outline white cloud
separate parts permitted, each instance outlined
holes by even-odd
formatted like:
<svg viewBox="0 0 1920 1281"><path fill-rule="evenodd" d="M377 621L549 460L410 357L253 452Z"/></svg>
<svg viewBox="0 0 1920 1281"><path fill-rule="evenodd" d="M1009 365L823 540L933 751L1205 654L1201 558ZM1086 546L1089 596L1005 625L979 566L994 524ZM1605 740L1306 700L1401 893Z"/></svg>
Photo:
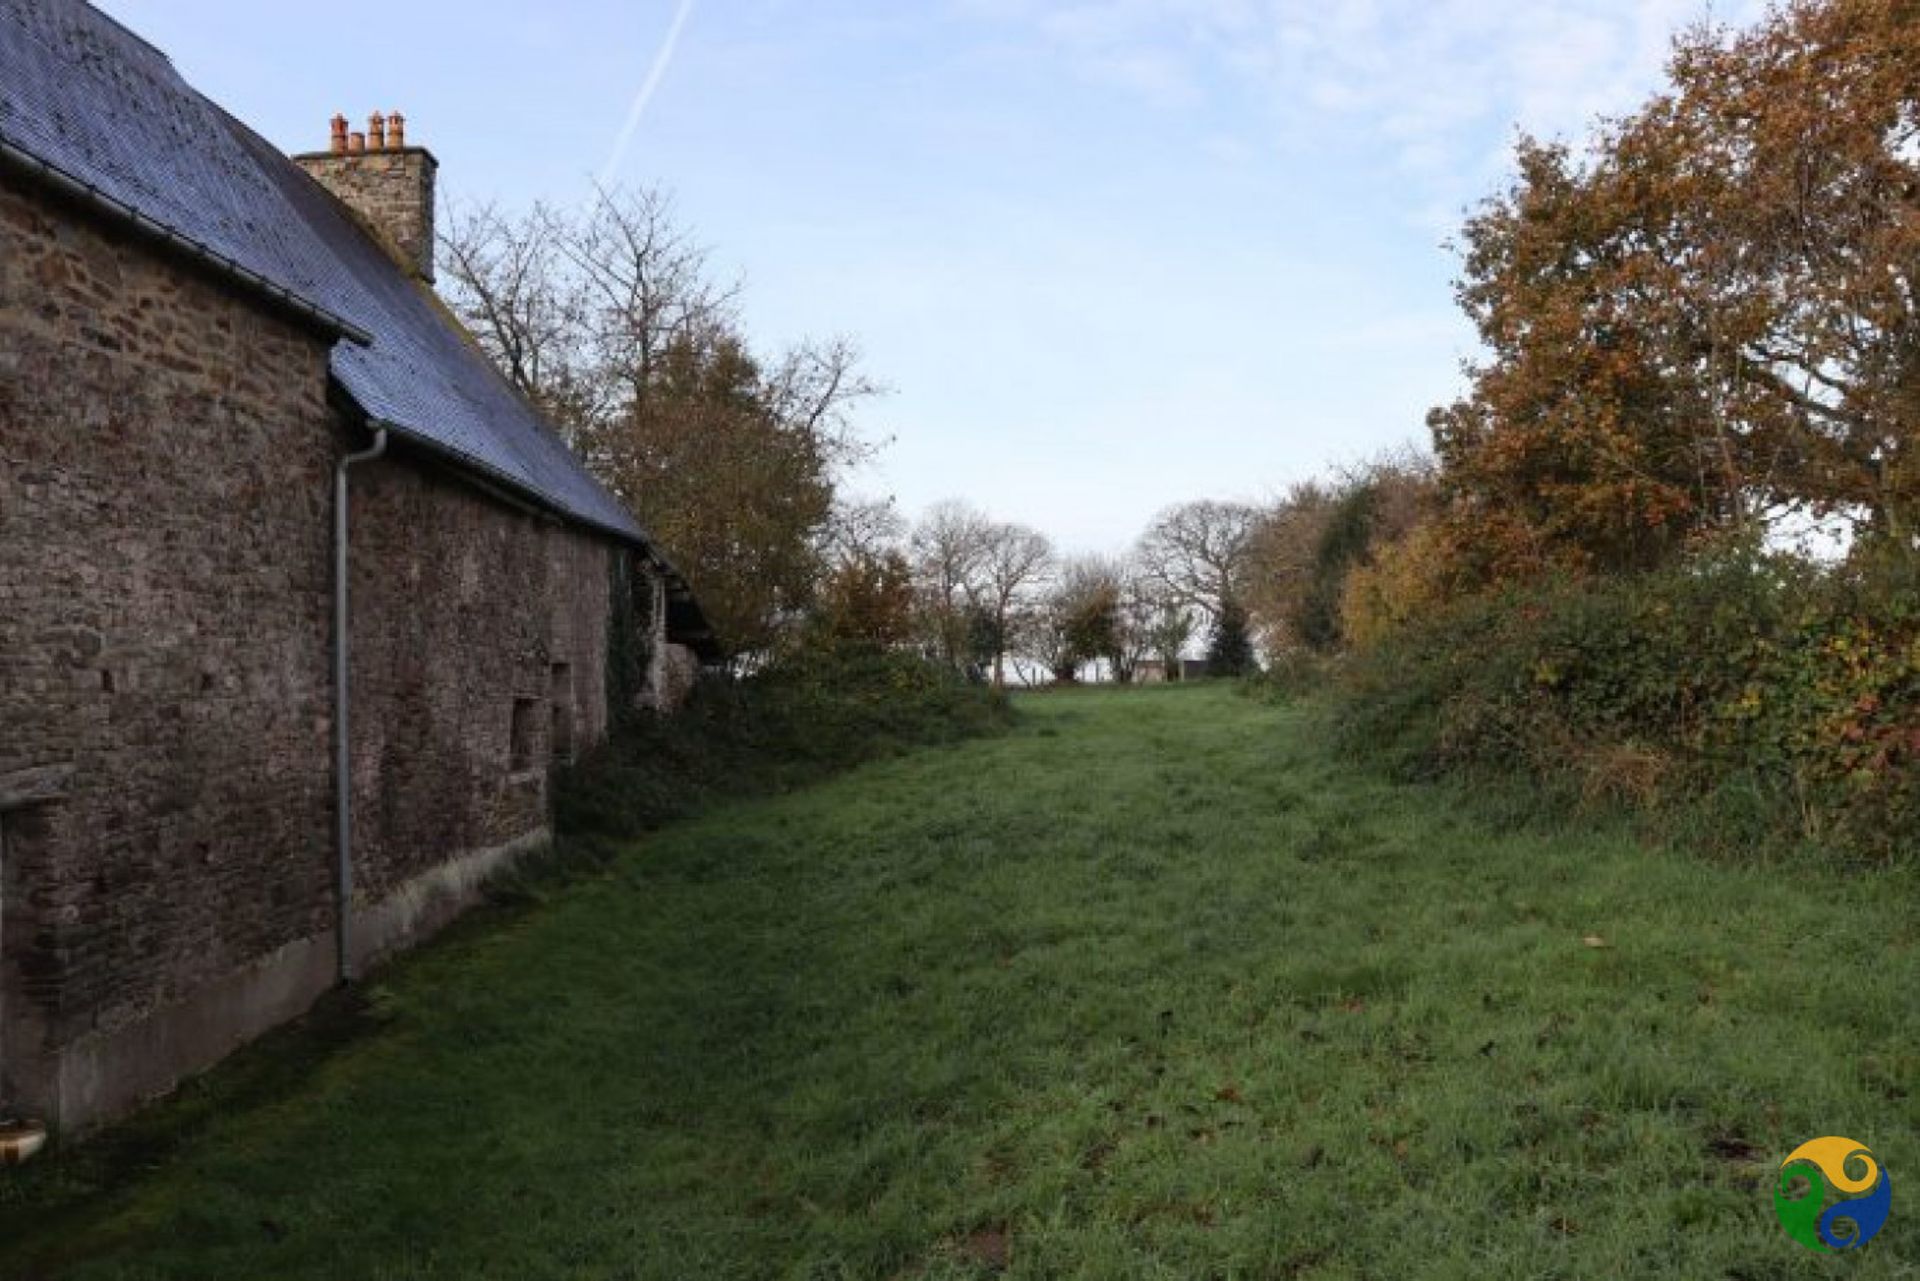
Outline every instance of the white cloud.
<svg viewBox="0 0 1920 1281"><path fill-rule="evenodd" d="M1577 138L1598 115L1627 111L1658 85L1672 34L1707 15L1709 0L1337 0L1055 0L955 0L963 10L982 18L1024 25L1050 45L1075 73L1090 81L1128 88L1155 102L1189 101L1230 88L1237 103L1251 95L1267 116L1245 122L1246 134L1298 144L1333 126L1375 135L1399 172L1421 185L1424 203L1454 208L1488 190L1504 162L1506 145L1516 129L1548 137ZM1736 25L1758 17L1763 0L1720 0L1711 16Z"/></svg>

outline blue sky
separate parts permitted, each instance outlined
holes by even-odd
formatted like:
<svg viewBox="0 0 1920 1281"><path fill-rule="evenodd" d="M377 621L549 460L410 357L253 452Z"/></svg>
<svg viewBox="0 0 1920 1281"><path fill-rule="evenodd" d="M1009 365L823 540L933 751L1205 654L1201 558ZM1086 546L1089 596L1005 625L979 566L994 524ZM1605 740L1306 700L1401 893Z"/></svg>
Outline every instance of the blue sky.
<svg viewBox="0 0 1920 1281"><path fill-rule="evenodd" d="M1456 393L1472 336L1450 302L1454 261L1442 246L1466 206L1499 184L1515 129L1568 136L1598 112L1627 110L1656 86L1668 36L1707 11L1699 0L694 0L619 164L619 181L665 186L722 274L743 280L748 330L768 347L810 334L851 334L892 394L864 414L870 434L892 440L857 487L895 495L908 513L952 495L1044 529L1071 550L1119 550L1166 503L1201 496L1262 498L1335 464L1424 438L1424 410ZM289 151L323 147L329 116L398 108L441 161L441 193L456 200L581 201L607 164L685 0L550 0L545 5L335 0L315 5L197 0L105 0L103 7L168 52L190 81ZM1743 22L1756 0L1720 0L1715 17Z"/></svg>

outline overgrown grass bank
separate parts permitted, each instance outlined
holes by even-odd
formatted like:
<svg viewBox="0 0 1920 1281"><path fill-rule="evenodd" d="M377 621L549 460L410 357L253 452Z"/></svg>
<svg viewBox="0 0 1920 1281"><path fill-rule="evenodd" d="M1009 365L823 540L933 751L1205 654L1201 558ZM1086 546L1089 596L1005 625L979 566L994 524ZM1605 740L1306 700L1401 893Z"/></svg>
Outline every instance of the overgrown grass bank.
<svg viewBox="0 0 1920 1281"><path fill-rule="evenodd" d="M1913 1276L1920 1217L1901 1208L1859 1257L1821 1261L1787 1238L1770 1209L1774 1169L1805 1138L1840 1133L1870 1145L1894 1176L1920 1168L1920 935L1913 874L1720 864L1646 848L1622 832L1507 829L1462 790L1397 784L1342 762L1303 712L1204 687L1036 696L1010 733L893 757L811 789L719 808L627 848L598 875L414 957L370 987L371 1027L328 1059L225 1111L123 1190L49 1218L50 1203L11 1191L0 1217L0 1276L31 1277L65 1250L75 1278L965 1278L1799 1278L1843 1264L1854 1278Z"/></svg>
<svg viewBox="0 0 1920 1281"><path fill-rule="evenodd" d="M903 750L994 732L1011 722L1011 710L1005 696L964 680L949 670L905 654L855 648L803 651L744 681L705 679L685 707L670 717L638 717L558 782L557 826L575 845L623 840L698 812L720 799L790 789Z"/></svg>

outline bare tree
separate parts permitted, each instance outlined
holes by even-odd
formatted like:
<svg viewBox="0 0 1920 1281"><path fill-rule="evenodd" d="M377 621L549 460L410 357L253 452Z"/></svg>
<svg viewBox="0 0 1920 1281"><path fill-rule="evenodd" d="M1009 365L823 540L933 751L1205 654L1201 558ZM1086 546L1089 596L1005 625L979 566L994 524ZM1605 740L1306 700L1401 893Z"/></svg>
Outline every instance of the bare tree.
<svg viewBox="0 0 1920 1281"><path fill-rule="evenodd" d="M761 394L768 409L786 429L806 436L836 466L848 466L870 459L879 446L859 432L852 418L853 408L887 389L860 371L861 350L850 338L839 336L823 340L802 340L765 369Z"/></svg>
<svg viewBox="0 0 1920 1281"><path fill-rule="evenodd" d="M1115 681L1128 685L1135 680L1140 663L1150 658L1162 656L1164 647L1159 629L1163 620L1163 590L1144 573L1137 557L1118 563L1120 586L1119 609L1112 658ZM1187 635L1183 634L1172 645L1176 653L1186 643ZM1179 609L1178 615L1186 618L1186 610Z"/></svg>
<svg viewBox="0 0 1920 1281"><path fill-rule="evenodd" d="M447 302L508 379L561 427L579 449L642 409L659 383L661 357L675 342L704 345L736 328L736 287L715 285L709 278L706 251L674 224L670 199L659 191L645 189L634 192L597 191L589 207L577 214L538 204L520 217L503 216L494 206L452 207L441 242Z"/></svg>
<svg viewBox="0 0 1920 1281"><path fill-rule="evenodd" d="M837 566L851 563L875 561L900 548L908 527L892 498L864 499L841 495L836 498L832 514L821 536L821 552L829 563Z"/></svg>
<svg viewBox="0 0 1920 1281"><path fill-rule="evenodd" d="M716 626L737 649L767 646L812 595L822 573L835 485L845 469L873 451L853 422L855 408L882 390L859 370L859 352L846 338L803 343L770 358L751 351L739 329L735 287L712 280L705 251L675 224L670 201L660 191L603 191L579 214L541 206L516 219L485 207L452 215L442 248L449 304L508 379L555 423L596 474L635 510L691 579Z"/></svg>
<svg viewBox="0 0 1920 1281"><path fill-rule="evenodd" d="M946 500L931 507L916 526L911 537L911 557L928 626L930 644L937 656L957 669L967 666L970 610L981 593L993 525L985 514L962 500Z"/></svg>
<svg viewBox="0 0 1920 1281"><path fill-rule="evenodd" d="M1050 541L1038 531L1020 524L991 524L985 531L986 542L976 588L975 604L989 622L992 651L992 683L997 687L1005 686L1005 657L1012 644L1017 612L1023 598L1045 579L1053 564L1054 554Z"/></svg>
<svg viewBox="0 0 1920 1281"><path fill-rule="evenodd" d="M584 217L552 226L560 251L572 266L580 292L588 359L599 375L604 411L626 416L642 413L660 380L662 359L673 345L701 348L737 328L737 284L717 285L708 278L707 251L675 224L670 197L655 189L613 192L598 190Z"/></svg>
<svg viewBox="0 0 1920 1281"><path fill-rule="evenodd" d="M577 399L590 380L585 334L586 306L580 282L571 276L554 228L562 222L542 204L520 219L505 217L493 205L467 206L450 204L440 244L442 288L450 308L508 381L561 427L570 431L581 426Z"/></svg>
<svg viewBox="0 0 1920 1281"><path fill-rule="evenodd" d="M1203 500L1170 507L1159 514L1141 537L1136 551L1143 573L1179 603L1202 611L1210 618L1217 617L1225 601L1240 597L1249 564L1249 548L1261 514L1256 507L1244 503Z"/></svg>

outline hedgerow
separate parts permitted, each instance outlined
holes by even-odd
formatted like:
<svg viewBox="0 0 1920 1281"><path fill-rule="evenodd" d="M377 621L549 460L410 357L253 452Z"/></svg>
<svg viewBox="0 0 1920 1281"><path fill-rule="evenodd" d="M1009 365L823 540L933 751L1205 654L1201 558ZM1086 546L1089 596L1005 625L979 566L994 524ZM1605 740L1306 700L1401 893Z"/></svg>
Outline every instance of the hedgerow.
<svg viewBox="0 0 1920 1281"><path fill-rule="evenodd" d="M912 654L865 646L813 647L788 655L749 677L714 675L701 679L686 706L672 715L638 715L616 729L609 740L557 779L556 826L563 843L590 844L634 836L696 811L723 797L789 789L908 747L950 741L995 731L1010 721L1006 698Z"/></svg>
<svg viewBox="0 0 1920 1281"><path fill-rule="evenodd" d="M1594 802L1620 802L1649 814L1690 815L1692 833L1714 845L1745 849L1807 839L1854 856L1895 857L1920 849L1920 585L1912 568L1823 566L1792 557L1727 549L1641 576L1550 579L1456 601L1388 633L1341 663L1338 722L1348 743L1386 752L1404 770L1521 769Z"/></svg>

